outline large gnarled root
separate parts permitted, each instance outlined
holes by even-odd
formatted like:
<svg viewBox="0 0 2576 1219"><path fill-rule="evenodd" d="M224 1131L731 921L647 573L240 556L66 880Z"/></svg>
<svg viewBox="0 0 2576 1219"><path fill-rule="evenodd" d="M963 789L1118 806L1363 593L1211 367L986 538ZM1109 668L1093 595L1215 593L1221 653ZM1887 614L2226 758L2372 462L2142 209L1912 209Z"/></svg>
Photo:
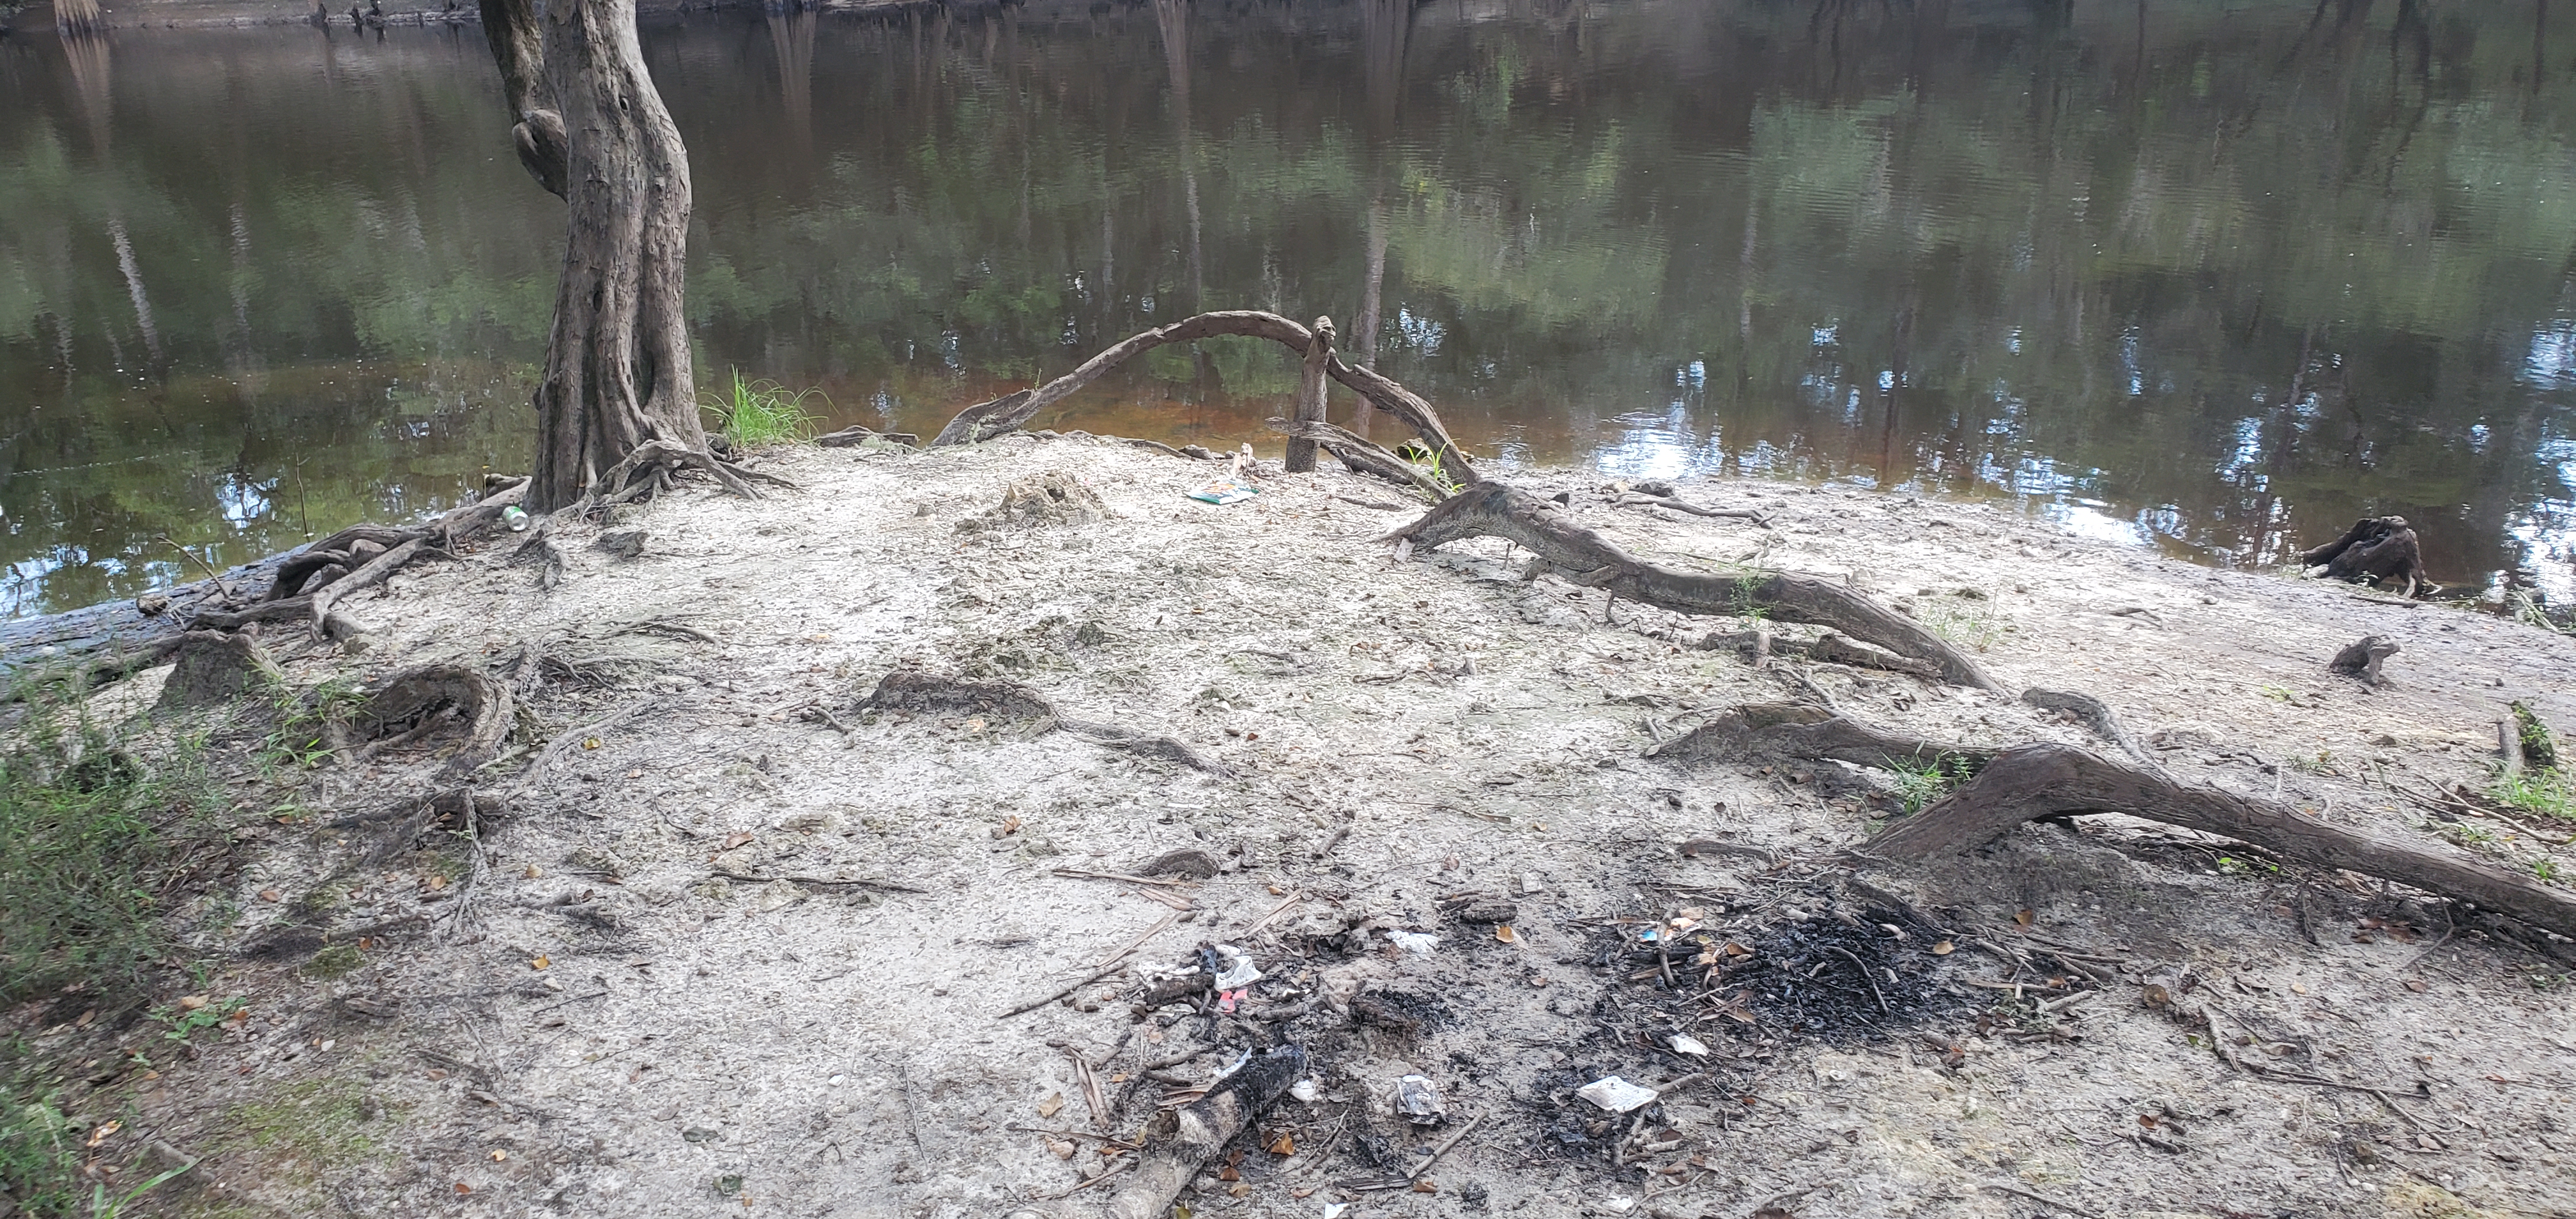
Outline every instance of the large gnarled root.
<svg viewBox="0 0 2576 1219"><path fill-rule="evenodd" d="M1313 442L1342 462L1345 467L1389 481L1414 487L1428 495L1433 503L1447 499L1453 491L1396 454L1355 433L1324 421L1304 421L1273 417L1266 422L1271 429L1291 438Z"/></svg>
<svg viewBox="0 0 2576 1219"><path fill-rule="evenodd" d="M1924 626L1841 585L1820 578L1777 572L1724 575L1686 572L1640 560L1595 531L1572 521L1563 506L1496 481L1476 483L1388 537L1409 539L1416 548L1426 549L1477 536L1502 537L1534 553L1576 584L1606 589L1618 597L1687 614L1740 615L1759 609L1777 620L1822 625L1898 654L1938 665L1943 679L1958 685L1992 689L1999 686L1977 663Z"/></svg>
<svg viewBox="0 0 2576 1219"><path fill-rule="evenodd" d="M1251 337L1274 341L1303 357L1316 349L1314 331L1286 317L1261 310L1205 312L1125 339L1100 352L1073 371L1033 390L1023 390L963 409L930 441L932 448L984 442L1008 433L1128 360L1165 345L1217 337ZM1326 346L1323 351L1325 373L1413 429L1439 458L1443 470L1463 481L1475 481L1474 469L1427 401L1374 370L1347 365Z"/></svg>
<svg viewBox="0 0 2576 1219"><path fill-rule="evenodd" d="M1938 765L1966 781L1924 810L1895 822L1864 844L1863 852L1884 858L1917 858L1974 849L2026 821L2059 815L2115 813L2238 839L2298 865L2363 873L2462 901L2560 935L2576 937L2576 895L2480 860L2415 846L2318 820L2286 804L2178 779L2159 767L2131 765L2068 744L2034 743L1999 749L1948 745L1891 734L1861 722L1810 707L1748 706L1669 745L1664 751L1733 760L1764 756L1831 758L1871 767Z"/></svg>
<svg viewBox="0 0 2576 1219"><path fill-rule="evenodd" d="M449 774L467 774L497 754L513 726L513 700L507 687L476 669L454 664L433 664L403 670L372 691L336 734L335 745L363 761L384 751L451 734L459 739L442 769Z"/></svg>

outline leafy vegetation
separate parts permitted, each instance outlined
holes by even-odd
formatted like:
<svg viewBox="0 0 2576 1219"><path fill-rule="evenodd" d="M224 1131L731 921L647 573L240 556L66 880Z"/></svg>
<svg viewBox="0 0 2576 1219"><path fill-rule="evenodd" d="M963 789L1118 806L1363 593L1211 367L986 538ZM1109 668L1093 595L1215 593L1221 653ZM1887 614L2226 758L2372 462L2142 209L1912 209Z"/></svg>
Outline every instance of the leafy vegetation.
<svg viewBox="0 0 2576 1219"><path fill-rule="evenodd" d="M738 368L731 371L729 390L719 395L708 395L701 408L720 417L722 436L736 449L802 442L811 438L819 418L804 409L809 399L829 400L818 388L790 392L780 383L764 379L746 380Z"/></svg>
<svg viewBox="0 0 2576 1219"><path fill-rule="evenodd" d="M1939 800L1976 772L1977 767L1970 759L1952 754L1944 754L1928 759L1918 758L1899 761L1890 767L1892 789L1907 814L1912 814Z"/></svg>

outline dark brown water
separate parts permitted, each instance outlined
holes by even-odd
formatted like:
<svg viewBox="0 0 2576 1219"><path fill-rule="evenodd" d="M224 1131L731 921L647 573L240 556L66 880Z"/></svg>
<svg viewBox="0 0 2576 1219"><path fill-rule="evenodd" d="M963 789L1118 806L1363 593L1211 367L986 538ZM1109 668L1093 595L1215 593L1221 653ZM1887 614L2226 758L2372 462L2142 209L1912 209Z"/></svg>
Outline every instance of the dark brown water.
<svg viewBox="0 0 2576 1219"><path fill-rule="evenodd" d="M690 305L710 386L731 368L828 393L832 419L927 431L955 407L1058 371L1120 336L1209 307L1326 315L1485 452L1642 475L1716 469L2014 498L2090 533L2219 563L2260 564L2377 511L2416 520L2440 577L2479 584L2504 571L2568 597L2576 534L2576 15L2537 3L1739 3L1147 3L957 15L720 14L647 22L647 55L691 145L698 201ZM6 606L24 614L131 593L190 571L180 553L240 562L358 519L408 517L523 461L561 231L560 210L514 164L480 31L146 32L68 46L43 33L0 40L0 503ZM1244 342L1162 351L1042 425L1260 444L1293 385L1286 358Z"/></svg>

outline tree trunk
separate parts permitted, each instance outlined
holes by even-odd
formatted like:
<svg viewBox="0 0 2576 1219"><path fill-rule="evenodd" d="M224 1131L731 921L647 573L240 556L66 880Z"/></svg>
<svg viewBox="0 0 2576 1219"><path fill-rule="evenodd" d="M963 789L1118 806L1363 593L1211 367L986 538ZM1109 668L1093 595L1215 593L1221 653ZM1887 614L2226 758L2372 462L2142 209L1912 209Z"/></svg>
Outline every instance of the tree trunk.
<svg viewBox="0 0 2576 1219"><path fill-rule="evenodd" d="M692 201L686 151L642 60L633 0L555 0L545 13L545 72L567 132L567 242L544 378L537 392L539 447L528 498L531 511L550 512L612 487L596 485L649 439L690 450L704 450L683 309L685 240Z"/></svg>

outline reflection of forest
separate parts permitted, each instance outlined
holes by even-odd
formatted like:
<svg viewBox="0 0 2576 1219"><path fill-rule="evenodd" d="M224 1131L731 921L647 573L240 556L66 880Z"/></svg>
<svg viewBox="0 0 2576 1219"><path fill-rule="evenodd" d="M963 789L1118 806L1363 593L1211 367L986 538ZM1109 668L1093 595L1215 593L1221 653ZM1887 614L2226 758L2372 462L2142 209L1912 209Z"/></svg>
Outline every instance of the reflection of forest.
<svg viewBox="0 0 2576 1219"><path fill-rule="evenodd" d="M2576 40L2519 13L2352 0L2225 11L2213 3L2112 6L1727 2L1222 5L1150 0L1104 12L1037 4L988 17L739 15L647 30L648 55L691 144L700 206L691 289L707 367L825 384L845 415L892 413L916 428L988 386L1060 370L1093 348L1201 305L1335 314L1387 371L1432 395L1468 440L1537 456L1791 472L2100 501L2115 527L2255 559L2373 508L2416 517L2446 579L2513 564L2517 537L2556 539L2566 524L2576 242L2576 63ZM136 41L72 64L52 41L0 43L0 410L10 561L73 564L43 594L59 604L131 585L81 557L150 554L158 531L251 553L360 516L403 512L523 450L513 373L541 344L560 220L509 161L474 32L402 32L380 41L299 31ZM1267 352L1165 352L1089 401L1095 429L1251 434L1290 376Z"/></svg>

